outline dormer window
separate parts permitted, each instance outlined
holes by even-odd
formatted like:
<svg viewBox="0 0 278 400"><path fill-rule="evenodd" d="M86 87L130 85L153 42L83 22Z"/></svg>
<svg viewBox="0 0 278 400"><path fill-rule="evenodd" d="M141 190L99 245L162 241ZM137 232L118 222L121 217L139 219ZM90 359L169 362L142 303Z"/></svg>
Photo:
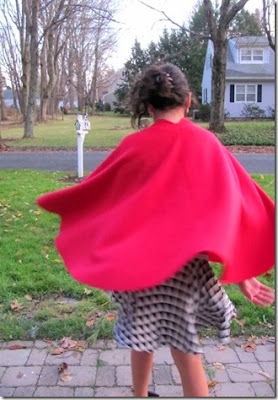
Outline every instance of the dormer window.
<svg viewBox="0 0 278 400"><path fill-rule="evenodd" d="M264 61L264 51L263 49L253 48L241 48L240 51L240 63L263 63Z"/></svg>

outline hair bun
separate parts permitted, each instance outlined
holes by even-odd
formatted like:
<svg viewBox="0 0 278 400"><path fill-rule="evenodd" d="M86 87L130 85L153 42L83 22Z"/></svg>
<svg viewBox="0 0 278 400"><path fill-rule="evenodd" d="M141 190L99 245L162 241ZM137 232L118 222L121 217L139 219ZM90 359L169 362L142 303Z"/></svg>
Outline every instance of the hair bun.
<svg viewBox="0 0 278 400"><path fill-rule="evenodd" d="M165 76L167 82L172 83L173 79L172 79L170 74L165 72L161 72L161 73L156 74L154 77L156 83L160 83L162 80L162 76Z"/></svg>

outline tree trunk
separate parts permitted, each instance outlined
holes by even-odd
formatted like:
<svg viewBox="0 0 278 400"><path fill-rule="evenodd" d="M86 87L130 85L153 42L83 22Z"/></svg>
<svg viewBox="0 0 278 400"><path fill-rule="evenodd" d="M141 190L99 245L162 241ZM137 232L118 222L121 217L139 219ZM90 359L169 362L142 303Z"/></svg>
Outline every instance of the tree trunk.
<svg viewBox="0 0 278 400"><path fill-rule="evenodd" d="M3 121L7 120L5 109L4 89L4 82L1 70L0 68L0 98L1 116L1 121Z"/></svg>
<svg viewBox="0 0 278 400"><path fill-rule="evenodd" d="M226 32L221 32L221 36L219 33L216 43L214 45L214 53L212 73L212 104L217 105L211 108L211 113L210 120L209 129L215 132L221 133L225 131L224 124L224 107L225 87L226 65L226 57L227 47Z"/></svg>
<svg viewBox="0 0 278 400"><path fill-rule="evenodd" d="M29 96L27 108L27 112L25 117L24 126L24 133L23 138L34 138L34 124L36 116L36 103L37 93L38 71L38 20L39 0L32 0L32 24L30 28L31 34L30 51L31 61L30 74Z"/></svg>

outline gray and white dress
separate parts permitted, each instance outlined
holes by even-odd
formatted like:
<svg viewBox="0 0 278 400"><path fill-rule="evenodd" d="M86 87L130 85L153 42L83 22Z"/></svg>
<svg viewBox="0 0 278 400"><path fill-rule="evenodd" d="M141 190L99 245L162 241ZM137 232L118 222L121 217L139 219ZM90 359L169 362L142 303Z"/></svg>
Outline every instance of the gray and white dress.
<svg viewBox="0 0 278 400"><path fill-rule="evenodd" d="M192 260L171 278L159 285L145 290L126 292L112 292L112 299L119 304L119 313L114 328L115 339L119 345L128 347L134 350L152 352L161 346L167 345L186 353L196 354L202 353L198 338L198 328L203 327L217 327L220 343L225 344L229 342L231 320L236 314L235 308L215 276L210 266L206 255L201 254Z"/></svg>

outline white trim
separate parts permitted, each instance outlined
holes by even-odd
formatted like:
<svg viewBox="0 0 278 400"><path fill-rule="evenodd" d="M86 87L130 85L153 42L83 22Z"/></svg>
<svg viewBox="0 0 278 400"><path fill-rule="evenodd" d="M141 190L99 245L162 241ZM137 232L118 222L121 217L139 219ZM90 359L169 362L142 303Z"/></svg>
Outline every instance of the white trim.
<svg viewBox="0 0 278 400"><path fill-rule="evenodd" d="M226 77L226 81L256 81L254 80L263 81L267 81L275 83L275 80L271 77L258 77L254 76L250 77L240 77L236 76L238 77Z"/></svg>

